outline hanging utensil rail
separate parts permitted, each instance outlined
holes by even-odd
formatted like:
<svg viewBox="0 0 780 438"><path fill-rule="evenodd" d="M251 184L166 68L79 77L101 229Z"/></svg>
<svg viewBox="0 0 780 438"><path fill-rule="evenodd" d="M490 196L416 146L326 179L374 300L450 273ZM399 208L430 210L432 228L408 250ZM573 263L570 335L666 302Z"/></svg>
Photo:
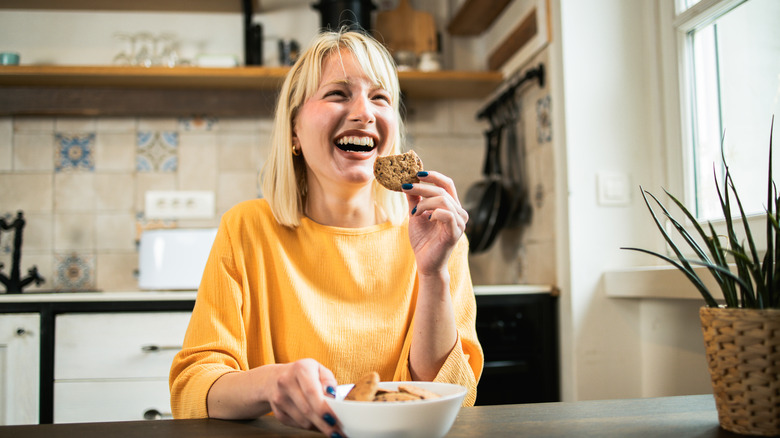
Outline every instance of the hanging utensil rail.
<svg viewBox="0 0 780 438"><path fill-rule="evenodd" d="M544 87L545 83L545 66L541 62L537 67L531 68L522 73L517 74L508 80L487 99L488 103L479 110L477 114L477 119L491 119L497 109L507 100L512 99L517 89L528 81L537 80L540 87Z"/></svg>

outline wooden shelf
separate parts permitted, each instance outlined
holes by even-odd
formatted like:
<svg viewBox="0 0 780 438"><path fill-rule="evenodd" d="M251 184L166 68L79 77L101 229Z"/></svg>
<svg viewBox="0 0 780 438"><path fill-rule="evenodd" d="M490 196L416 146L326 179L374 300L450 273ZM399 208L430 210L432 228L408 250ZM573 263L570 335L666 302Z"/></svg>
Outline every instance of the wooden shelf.
<svg viewBox="0 0 780 438"><path fill-rule="evenodd" d="M455 16L448 25L447 30L451 35L464 36L478 36L491 26L495 20L512 0L466 0L457 12Z"/></svg>
<svg viewBox="0 0 780 438"><path fill-rule="evenodd" d="M232 115L267 113L272 109L276 94L288 71L288 67L252 67L218 68L182 67L171 68L159 67L150 68L111 66L0 66L0 115L29 114L95 114L118 115L166 115L184 112L189 113ZM405 99L478 99L486 97L499 86L503 78L500 72L478 72L456 71L424 72L413 71L398 73Z"/></svg>

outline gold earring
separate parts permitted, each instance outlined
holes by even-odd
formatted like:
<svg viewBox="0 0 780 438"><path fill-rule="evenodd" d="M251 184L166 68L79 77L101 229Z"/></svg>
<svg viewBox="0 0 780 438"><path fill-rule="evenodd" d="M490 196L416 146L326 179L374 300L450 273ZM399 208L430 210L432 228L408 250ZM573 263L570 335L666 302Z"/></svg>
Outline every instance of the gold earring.
<svg viewBox="0 0 780 438"><path fill-rule="evenodd" d="M296 149L295 145L293 145L292 148L292 155L298 157L296 156L300 156L301 154L300 150Z"/></svg>

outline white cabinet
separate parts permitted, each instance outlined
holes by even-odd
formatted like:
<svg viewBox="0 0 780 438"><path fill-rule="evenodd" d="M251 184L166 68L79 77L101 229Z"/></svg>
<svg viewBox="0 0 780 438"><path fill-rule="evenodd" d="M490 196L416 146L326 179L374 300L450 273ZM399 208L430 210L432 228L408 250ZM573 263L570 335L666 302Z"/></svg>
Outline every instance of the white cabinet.
<svg viewBox="0 0 780 438"><path fill-rule="evenodd" d="M170 417L168 376L173 357L180 350L191 312L127 312L123 313L83 313L63 314L56 317L54 360L54 423L140 420Z"/></svg>
<svg viewBox="0 0 780 438"><path fill-rule="evenodd" d="M39 396L40 342L40 317L38 313L20 313L18 314L0 314L0 425L38 424L39 416Z"/></svg>

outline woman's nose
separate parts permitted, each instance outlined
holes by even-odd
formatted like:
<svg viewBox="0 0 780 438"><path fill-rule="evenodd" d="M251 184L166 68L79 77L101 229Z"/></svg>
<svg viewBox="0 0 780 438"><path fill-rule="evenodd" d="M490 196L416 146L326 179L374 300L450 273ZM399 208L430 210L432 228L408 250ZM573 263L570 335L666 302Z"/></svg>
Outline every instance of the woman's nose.
<svg viewBox="0 0 780 438"><path fill-rule="evenodd" d="M371 108L369 96L360 96L352 99L352 104L350 108L349 120L368 124L376 120Z"/></svg>

